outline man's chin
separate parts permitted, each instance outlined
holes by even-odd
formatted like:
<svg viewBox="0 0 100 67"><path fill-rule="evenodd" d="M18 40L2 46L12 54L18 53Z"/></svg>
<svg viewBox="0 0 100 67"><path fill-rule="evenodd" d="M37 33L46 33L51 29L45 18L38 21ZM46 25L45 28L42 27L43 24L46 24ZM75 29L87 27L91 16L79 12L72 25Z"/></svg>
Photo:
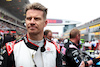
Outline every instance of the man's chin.
<svg viewBox="0 0 100 67"><path fill-rule="evenodd" d="M29 32L29 34L38 34L35 32Z"/></svg>
<svg viewBox="0 0 100 67"><path fill-rule="evenodd" d="M34 34L36 32L29 32L29 34Z"/></svg>

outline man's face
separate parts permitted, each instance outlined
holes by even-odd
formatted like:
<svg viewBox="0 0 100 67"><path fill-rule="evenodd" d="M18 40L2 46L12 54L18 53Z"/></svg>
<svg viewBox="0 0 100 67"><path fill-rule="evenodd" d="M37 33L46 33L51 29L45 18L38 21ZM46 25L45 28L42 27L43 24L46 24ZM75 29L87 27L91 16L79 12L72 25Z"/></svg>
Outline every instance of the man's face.
<svg viewBox="0 0 100 67"><path fill-rule="evenodd" d="M44 28L47 24L47 22L43 17L43 11L32 9L30 11L29 9L26 13L26 17L25 22L26 20L26 26L28 33L37 34L41 33L41 31L42 33Z"/></svg>
<svg viewBox="0 0 100 67"><path fill-rule="evenodd" d="M52 34L53 33L49 32L46 37L50 40L52 39Z"/></svg>

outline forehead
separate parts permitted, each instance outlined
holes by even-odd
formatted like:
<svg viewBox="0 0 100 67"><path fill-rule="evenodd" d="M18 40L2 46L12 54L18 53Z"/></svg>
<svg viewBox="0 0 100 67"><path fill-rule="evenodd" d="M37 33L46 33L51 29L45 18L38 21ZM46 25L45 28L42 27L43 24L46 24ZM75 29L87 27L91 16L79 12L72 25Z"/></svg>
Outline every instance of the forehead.
<svg viewBox="0 0 100 67"><path fill-rule="evenodd" d="M34 9L31 9L26 12L26 16L34 16L32 15L37 16L43 16L43 11Z"/></svg>
<svg viewBox="0 0 100 67"><path fill-rule="evenodd" d="M48 35L52 35L51 31L50 33L49 31Z"/></svg>

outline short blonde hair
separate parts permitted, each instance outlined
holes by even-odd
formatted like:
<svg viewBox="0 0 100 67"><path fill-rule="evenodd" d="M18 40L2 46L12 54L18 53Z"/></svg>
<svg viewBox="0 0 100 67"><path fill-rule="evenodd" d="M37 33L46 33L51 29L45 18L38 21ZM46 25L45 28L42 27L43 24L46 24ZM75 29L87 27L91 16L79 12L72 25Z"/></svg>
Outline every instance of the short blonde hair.
<svg viewBox="0 0 100 67"><path fill-rule="evenodd" d="M43 4L38 3L34 3L32 4L27 4L25 8L25 14L28 10L33 9L39 10L43 11L43 16L46 20L47 12L47 8L42 5Z"/></svg>
<svg viewBox="0 0 100 67"><path fill-rule="evenodd" d="M70 38L75 38L77 34L78 36L80 34L80 31L77 29L75 28L71 30L70 33Z"/></svg>

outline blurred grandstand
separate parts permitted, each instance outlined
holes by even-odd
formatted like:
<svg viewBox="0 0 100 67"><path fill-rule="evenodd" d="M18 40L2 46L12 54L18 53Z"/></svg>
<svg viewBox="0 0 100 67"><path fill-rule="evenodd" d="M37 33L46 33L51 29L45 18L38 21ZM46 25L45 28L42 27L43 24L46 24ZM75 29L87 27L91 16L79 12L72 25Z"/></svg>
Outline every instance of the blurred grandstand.
<svg viewBox="0 0 100 67"><path fill-rule="evenodd" d="M10 32L14 33L23 34L26 32L26 29L24 25L23 21L25 18L24 10L24 6L28 3L29 3L29 0L0 0L0 33L9 33Z"/></svg>
<svg viewBox="0 0 100 67"><path fill-rule="evenodd" d="M98 18L97 18L93 20L82 25L77 27L76 28L80 30L81 34L81 39L85 39L85 41L98 40L100 40L100 17ZM63 34L63 38L69 38L69 33L71 29L67 31Z"/></svg>

